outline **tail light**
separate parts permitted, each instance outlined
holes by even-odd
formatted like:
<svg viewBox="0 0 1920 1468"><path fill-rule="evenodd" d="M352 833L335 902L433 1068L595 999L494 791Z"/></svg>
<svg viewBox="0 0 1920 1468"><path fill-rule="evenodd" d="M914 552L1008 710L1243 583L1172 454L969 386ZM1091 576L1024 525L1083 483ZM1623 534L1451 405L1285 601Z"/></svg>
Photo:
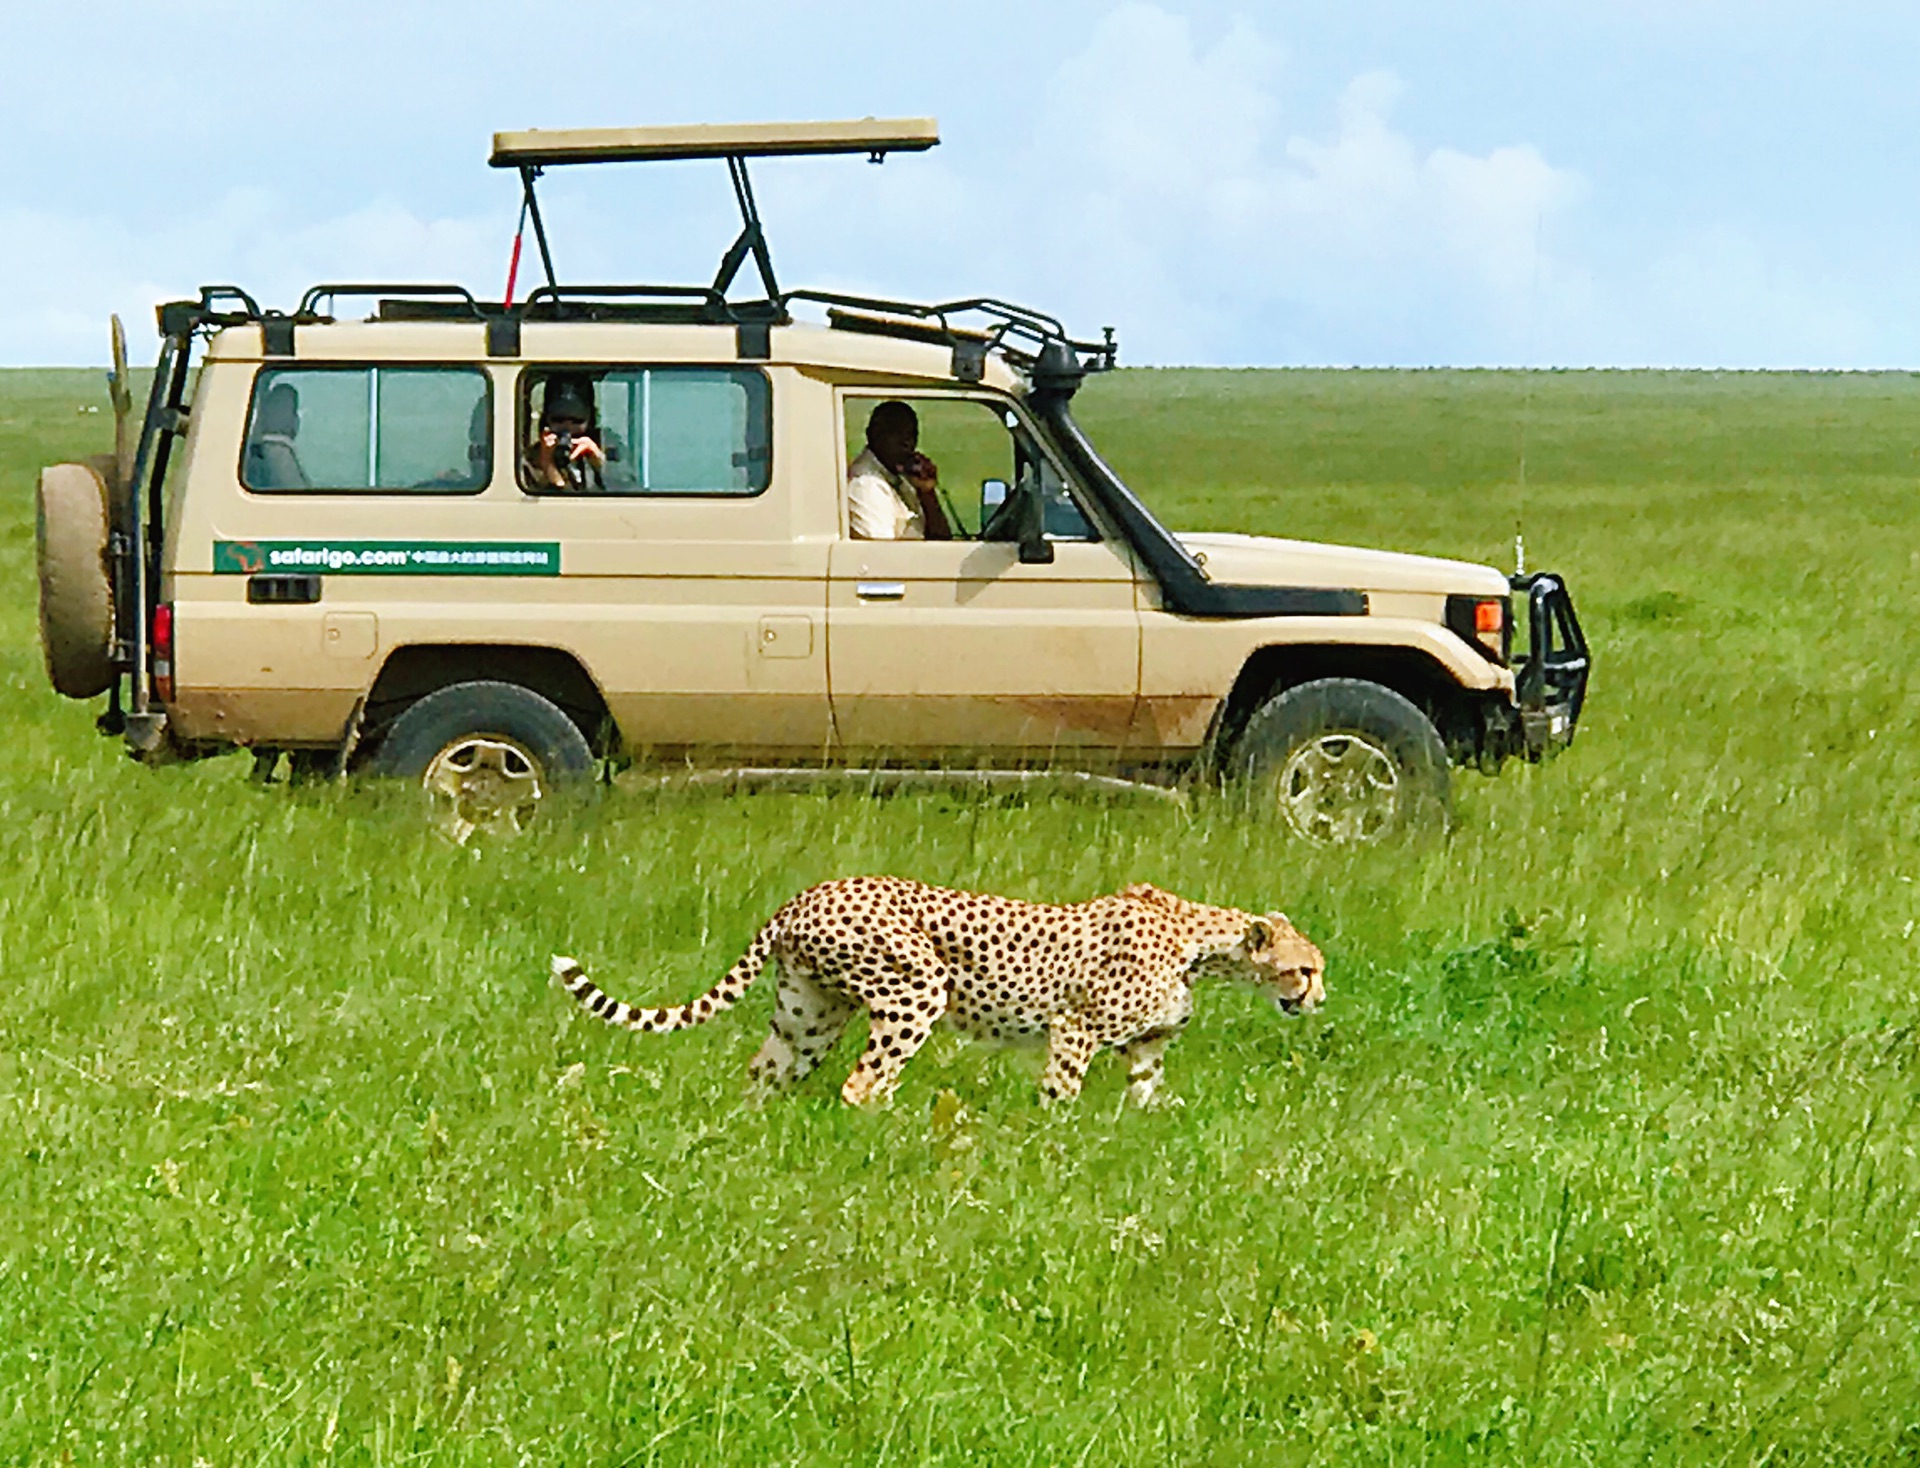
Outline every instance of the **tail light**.
<svg viewBox="0 0 1920 1468"><path fill-rule="evenodd" d="M155 696L162 702L171 702L174 697L173 654L174 611L171 603L161 603L155 608L151 628L152 679Z"/></svg>

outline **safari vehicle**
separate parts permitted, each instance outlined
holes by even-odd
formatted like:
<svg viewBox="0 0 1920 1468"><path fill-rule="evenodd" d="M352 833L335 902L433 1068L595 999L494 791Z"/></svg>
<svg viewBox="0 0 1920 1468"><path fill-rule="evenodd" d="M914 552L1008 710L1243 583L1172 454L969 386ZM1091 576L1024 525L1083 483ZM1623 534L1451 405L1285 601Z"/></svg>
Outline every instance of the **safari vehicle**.
<svg viewBox="0 0 1920 1468"><path fill-rule="evenodd" d="M919 151L938 142L931 120L525 132L495 135L492 165L517 171L546 279L521 300L482 301L457 285L317 284L287 313L224 285L157 309L162 348L137 434L116 349L117 453L44 470L38 490L42 633L53 686L72 698L109 697L99 724L145 762L250 748L259 767L380 774L422 784L456 833L522 823L545 795L616 757L739 779L853 771L876 783L965 769L989 780L1043 769L1167 784L1199 772L1239 784L1312 840L1361 842L1445 815L1450 767L1539 758L1572 740L1587 682L1588 651L1561 579L1408 555L1250 536L1169 532L1103 460L1070 411L1082 381L1117 364L1114 335L1076 340L1052 316L989 298L926 305L778 286L746 167L758 156ZM555 166L668 159L725 160L743 222L711 285L563 285L540 216L535 180ZM949 540L861 540L850 533L846 482L873 406L908 401L948 486L968 485ZM586 395L608 462L593 482L556 484L529 470L545 404ZM732 287L751 259L762 293L738 299Z"/></svg>

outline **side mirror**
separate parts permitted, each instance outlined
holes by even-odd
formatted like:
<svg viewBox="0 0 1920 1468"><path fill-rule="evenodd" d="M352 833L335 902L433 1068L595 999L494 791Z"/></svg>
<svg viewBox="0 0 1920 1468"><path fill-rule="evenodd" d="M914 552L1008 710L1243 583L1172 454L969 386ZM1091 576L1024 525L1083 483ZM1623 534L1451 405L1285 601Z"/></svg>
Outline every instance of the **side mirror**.
<svg viewBox="0 0 1920 1468"><path fill-rule="evenodd" d="M983 527L991 520L995 512L1003 506L1008 496L1009 486L1005 480L994 478L983 481L980 488L980 512L977 524Z"/></svg>
<svg viewBox="0 0 1920 1468"><path fill-rule="evenodd" d="M1044 505L1042 497L1035 486L1029 483L1023 490L1015 507L1018 527L1019 559L1021 564L1051 564L1055 559L1054 546L1046 536Z"/></svg>
<svg viewBox="0 0 1920 1468"><path fill-rule="evenodd" d="M1018 543L1018 560L1023 564L1051 564L1055 558L1053 543L1046 536L1044 504L1038 492L1027 478L1011 489L1005 480L987 479L981 485L981 539L986 540Z"/></svg>

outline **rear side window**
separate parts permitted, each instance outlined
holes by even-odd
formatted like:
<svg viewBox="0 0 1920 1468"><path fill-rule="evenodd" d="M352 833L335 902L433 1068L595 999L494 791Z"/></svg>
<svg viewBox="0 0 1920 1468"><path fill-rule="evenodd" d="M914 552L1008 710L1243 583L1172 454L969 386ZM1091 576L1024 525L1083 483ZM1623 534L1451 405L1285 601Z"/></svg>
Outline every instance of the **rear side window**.
<svg viewBox="0 0 1920 1468"><path fill-rule="evenodd" d="M621 495L753 496L765 491L771 479L771 411L768 379L756 369L677 367L557 368L527 375L521 482L534 493L588 492ZM557 423L568 436L584 432L605 455L605 463L564 483L552 468L553 444L545 443Z"/></svg>
<svg viewBox="0 0 1920 1468"><path fill-rule="evenodd" d="M470 367L372 366L269 368L256 377L241 468L242 483L251 491L272 493L473 493L487 486L492 474L491 392L488 375Z"/></svg>

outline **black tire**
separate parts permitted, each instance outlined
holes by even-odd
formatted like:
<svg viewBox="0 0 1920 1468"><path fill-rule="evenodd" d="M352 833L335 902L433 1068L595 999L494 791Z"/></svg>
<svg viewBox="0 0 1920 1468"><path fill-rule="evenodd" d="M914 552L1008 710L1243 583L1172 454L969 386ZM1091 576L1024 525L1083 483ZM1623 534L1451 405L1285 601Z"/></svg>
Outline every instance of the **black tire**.
<svg viewBox="0 0 1920 1468"><path fill-rule="evenodd" d="M113 630L113 598L107 559L109 489L99 469L91 464L65 463L42 469L36 499L36 554L39 588L39 625L48 677L57 691L70 698L89 699L107 690L115 675L110 653Z"/></svg>
<svg viewBox="0 0 1920 1468"><path fill-rule="evenodd" d="M555 703L519 685L495 681L471 681L445 687L412 703L387 730L366 765L371 774L419 783L433 801L437 821L455 841L464 842L478 829L504 835L519 831L554 794L589 798L595 791L596 762L584 734Z"/></svg>
<svg viewBox="0 0 1920 1468"><path fill-rule="evenodd" d="M1400 693L1363 679L1329 678L1296 685L1271 698L1253 714L1238 740L1229 768L1249 803L1259 810L1276 809L1296 833L1319 844L1350 845L1445 829L1449 814L1450 784L1446 750L1432 721Z"/></svg>

